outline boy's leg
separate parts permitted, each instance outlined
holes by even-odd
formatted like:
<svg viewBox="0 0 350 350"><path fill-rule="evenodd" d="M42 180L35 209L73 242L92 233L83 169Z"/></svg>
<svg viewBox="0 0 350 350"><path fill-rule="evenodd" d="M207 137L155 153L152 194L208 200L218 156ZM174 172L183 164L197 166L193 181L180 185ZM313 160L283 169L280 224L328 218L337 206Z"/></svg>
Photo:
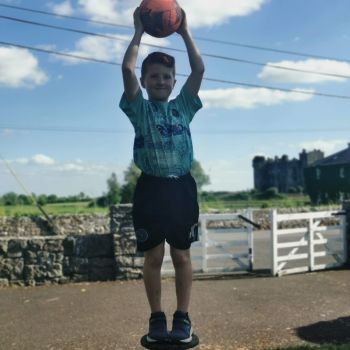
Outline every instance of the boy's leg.
<svg viewBox="0 0 350 350"><path fill-rule="evenodd" d="M192 282L192 267L191 260L190 249L183 250L177 249L171 246L170 251L175 271L176 297L177 295L177 310L187 313L188 311L190 301Z"/></svg>
<svg viewBox="0 0 350 350"><path fill-rule="evenodd" d="M172 328L170 335L173 340L183 343L190 343L192 340L193 328L190 319L188 315L188 311L190 300L192 281L192 266L191 262L190 249L181 250L171 247L171 254L175 270L175 274L177 302L177 309L173 316L173 321Z"/></svg>
<svg viewBox="0 0 350 350"><path fill-rule="evenodd" d="M163 260L164 254L164 242L155 247L145 252L144 255L143 278L147 296L152 313L158 312L162 310L161 303L161 268Z"/></svg>

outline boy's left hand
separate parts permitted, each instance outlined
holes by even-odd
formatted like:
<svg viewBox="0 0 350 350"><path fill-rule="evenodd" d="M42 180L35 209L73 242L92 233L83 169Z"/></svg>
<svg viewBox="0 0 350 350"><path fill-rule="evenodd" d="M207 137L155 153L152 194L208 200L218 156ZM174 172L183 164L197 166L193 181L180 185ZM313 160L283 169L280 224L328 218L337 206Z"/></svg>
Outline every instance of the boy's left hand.
<svg viewBox="0 0 350 350"><path fill-rule="evenodd" d="M133 16L134 20L134 23L135 31L140 31L142 34L144 31L144 27L140 17L140 7L137 7L134 12Z"/></svg>
<svg viewBox="0 0 350 350"><path fill-rule="evenodd" d="M182 16L182 20L181 24L179 28L176 32L180 35L182 35L187 32L188 32L188 26L187 22L186 15L185 11L182 9L181 8Z"/></svg>

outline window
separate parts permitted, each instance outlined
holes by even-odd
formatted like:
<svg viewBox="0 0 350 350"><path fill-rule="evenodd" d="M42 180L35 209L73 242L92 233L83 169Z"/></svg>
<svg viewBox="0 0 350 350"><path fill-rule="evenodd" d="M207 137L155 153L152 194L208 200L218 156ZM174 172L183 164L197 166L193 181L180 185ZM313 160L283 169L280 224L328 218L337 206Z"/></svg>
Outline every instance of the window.
<svg viewBox="0 0 350 350"><path fill-rule="evenodd" d="M316 168L316 180L320 180L321 174L321 169L320 168Z"/></svg>
<svg viewBox="0 0 350 350"><path fill-rule="evenodd" d="M341 166L339 174L340 178L345 178L345 169L342 167Z"/></svg>

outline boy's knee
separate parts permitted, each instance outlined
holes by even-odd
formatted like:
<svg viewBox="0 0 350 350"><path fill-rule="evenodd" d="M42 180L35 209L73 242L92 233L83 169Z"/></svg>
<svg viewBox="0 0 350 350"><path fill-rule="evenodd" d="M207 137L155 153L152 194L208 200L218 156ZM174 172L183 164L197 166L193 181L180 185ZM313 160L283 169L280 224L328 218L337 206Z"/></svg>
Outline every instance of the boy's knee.
<svg viewBox="0 0 350 350"><path fill-rule="evenodd" d="M155 249L150 250L152 251L145 252L144 259L144 265L146 265L153 268L161 268L162 262L163 264L164 252L164 247L159 246Z"/></svg>
<svg viewBox="0 0 350 350"><path fill-rule="evenodd" d="M163 257L155 256L150 255L150 256L145 257L144 261L144 265L146 265L153 268L160 268L162 264L163 260Z"/></svg>
<svg viewBox="0 0 350 350"><path fill-rule="evenodd" d="M191 264L191 258L189 250L185 250L171 249L171 255L173 263L173 264L175 268L185 266L189 264Z"/></svg>

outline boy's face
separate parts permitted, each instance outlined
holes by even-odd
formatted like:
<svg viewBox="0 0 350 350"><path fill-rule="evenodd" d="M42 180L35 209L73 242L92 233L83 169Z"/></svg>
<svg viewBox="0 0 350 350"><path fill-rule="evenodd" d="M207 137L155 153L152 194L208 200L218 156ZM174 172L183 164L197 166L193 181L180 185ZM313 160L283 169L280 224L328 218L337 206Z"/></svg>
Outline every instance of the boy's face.
<svg viewBox="0 0 350 350"><path fill-rule="evenodd" d="M170 68L158 63L148 65L145 76L141 78L141 84L146 90L148 94L149 99L156 101L167 102L176 82L174 74L174 69Z"/></svg>

